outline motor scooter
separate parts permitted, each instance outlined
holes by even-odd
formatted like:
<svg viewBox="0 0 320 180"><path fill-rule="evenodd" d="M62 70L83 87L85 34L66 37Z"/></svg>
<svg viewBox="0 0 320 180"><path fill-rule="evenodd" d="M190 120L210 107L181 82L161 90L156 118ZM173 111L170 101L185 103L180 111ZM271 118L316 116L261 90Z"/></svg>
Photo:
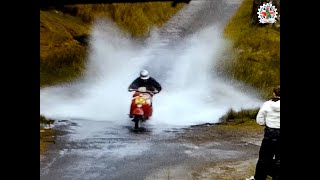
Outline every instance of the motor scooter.
<svg viewBox="0 0 320 180"><path fill-rule="evenodd" d="M146 87L140 87L137 89L129 89L130 93L132 91L134 91L134 94L133 94L131 103L129 116L135 124L134 125L134 129L139 129L141 123L146 121L149 120L152 115L153 111L152 104L152 99L153 95L157 94L159 92L155 91L150 91L145 88Z"/></svg>

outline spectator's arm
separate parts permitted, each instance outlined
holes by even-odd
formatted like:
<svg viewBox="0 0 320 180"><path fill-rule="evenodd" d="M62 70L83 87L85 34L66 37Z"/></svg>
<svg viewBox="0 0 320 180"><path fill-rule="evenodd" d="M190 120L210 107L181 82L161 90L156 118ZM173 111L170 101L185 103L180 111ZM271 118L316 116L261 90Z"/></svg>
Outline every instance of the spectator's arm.
<svg viewBox="0 0 320 180"><path fill-rule="evenodd" d="M266 124L265 120L267 113L267 102L263 104L258 113L256 118L256 122L260 125L264 125Z"/></svg>

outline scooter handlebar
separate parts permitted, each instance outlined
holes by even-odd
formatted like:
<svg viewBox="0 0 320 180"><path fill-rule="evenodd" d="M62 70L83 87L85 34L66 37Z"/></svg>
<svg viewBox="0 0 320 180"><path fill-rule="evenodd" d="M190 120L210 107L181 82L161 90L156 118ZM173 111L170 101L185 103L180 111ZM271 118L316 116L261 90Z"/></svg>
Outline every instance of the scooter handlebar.
<svg viewBox="0 0 320 180"><path fill-rule="evenodd" d="M128 89L129 93L130 92L134 91L144 93L148 93L152 95L159 93L157 90L153 91L145 90L147 91L140 91L137 89Z"/></svg>

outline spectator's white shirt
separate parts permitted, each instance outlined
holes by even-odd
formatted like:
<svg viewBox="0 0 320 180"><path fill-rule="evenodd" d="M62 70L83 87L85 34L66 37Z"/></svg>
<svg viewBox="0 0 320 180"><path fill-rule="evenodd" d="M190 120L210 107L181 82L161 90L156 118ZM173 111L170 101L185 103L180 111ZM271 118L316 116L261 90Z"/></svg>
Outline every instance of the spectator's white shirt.
<svg viewBox="0 0 320 180"><path fill-rule="evenodd" d="M256 122L260 125L265 125L271 128L280 128L280 100L276 101L268 100L270 101L267 101L263 104L258 113L256 118Z"/></svg>

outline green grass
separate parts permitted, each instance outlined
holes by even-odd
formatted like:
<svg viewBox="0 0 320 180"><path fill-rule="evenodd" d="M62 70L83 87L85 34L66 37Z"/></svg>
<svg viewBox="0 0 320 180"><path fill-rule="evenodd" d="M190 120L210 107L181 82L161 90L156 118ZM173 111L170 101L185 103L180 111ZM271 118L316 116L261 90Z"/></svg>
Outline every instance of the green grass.
<svg viewBox="0 0 320 180"><path fill-rule="evenodd" d="M249 133L249 136L253 136L250 133L260 134L263 130L263 126L258 125L256 122L256 117L259 110L259 108L256 109L243 109L239 111L234 111L236 110L231 109L223 116L220 119L219 127L218 125L217 128L219 129L226 130L231 134L234 136L241 135L239 136L244 136Z"/></svg>
<svg viewBox="0 0 320 180"><path fill-rule="evenodd" d="M40 115L40 154L42 154L44 153L46 148L47 148L48 143L53 142L55 141L54 136L55 138L56 132L54 129L46 129L43 127L41 126L46 126L54 123L54 121L50 119L45 118L45 117Z"/></svg>
<svg viewBox="0 0 320 180"><path fill-rule="evenodd" d="M40 155L44 153L48 145L48 143L50 143L54 142L54 137L56 133L55 130L51 129L44 129L40 128Z"/></svg>
<svg viewBox="0 0 320 180"><path fill-rule="evenodd" d="M82 46L70 46L72 47L67 47L63 49L57 49L52 53L45 58L47 59L40 59L40 86L51 85L59 83L67 82L73 80L81 75L85 67L86 57L86 47Z"/></svg>
<svg viewBox="0 0 320 180"><path fill-rule="evenodd" d="M48 86L71 81L80 76L84 70L87 56L87 45L77 40L77 37L88 37L93 21L99 18L104 18L113 20L121 29L127 32L136 38L143 38L147 36L153 26L161 27L169 18L180 10L184 4L180 3L175 7L171 7L171 2L147 2L145 3L121 3L105 4L83 5L78 5L66 6L59 10L40 10L40 87Z"/></svg>
<svg viewBox="0 0 320 180"><path fill-rule="evenodd" d="M51 124L55 123L54 122L54 120L43 117L45 116L40 115L40 124L46 125Z"/></svg>
<svg viewBox="0 0 320 180"><path fill-rule="evenodd" d="M176 7L172 7L172 2L144 2L142 3L139 2L135 3L123 3L101 4L94 4L66 6L63 11L68 12L76 16L81 18L85 22L91 22L99 18L107 18L112 20L125 31L129 33L134 37L145 37L153 26L160 27L166 22L177 12L184 6L184 3L179 3Z"/></svg>
<svg viewBox="0 0 320 180"><path fill-rule="evenodd" d="M90 24L83 22L79 17L75 17L61 12L53 10L47 11L40 11L40 87L57 84L58 83L66 82L80 76L82 71L83 71L86 57L86 46L82 45L82 44L74 38L81 36L86 36L89 32Z"/></svg>
<svg viewBox="0 0 320 180"><path fill-rule="evenodd" d="M239 111L236 111L231 108L224 116L220 118L220 121L225 122L227 122L239 120L255 120L258 112L259 110L259 108L253 109L243 109Z"/></svg>
<svg viewBox="0 0 320 180"><path fill-rule="evenodd" d="M280 31L272 25L266 25L264 26L251 24L251 12L253 0L244 0L242 4L225 28L225 37L233 42L234 51L233 54L232 61L224 62L223 66L230 77L239 80L260 90L263 97L270 97L272 92L272 88L280 83Z"/></svg>
<svg viewBox="0 0 320 180"><path fill-rule="evenodd" d="M250 174L254 175L256 166L256 164L252 164L252 165L248 167L248 172L250 172ZM267 179L265 180L272 180L272 177L271 176L267 176Z"/></svg>

